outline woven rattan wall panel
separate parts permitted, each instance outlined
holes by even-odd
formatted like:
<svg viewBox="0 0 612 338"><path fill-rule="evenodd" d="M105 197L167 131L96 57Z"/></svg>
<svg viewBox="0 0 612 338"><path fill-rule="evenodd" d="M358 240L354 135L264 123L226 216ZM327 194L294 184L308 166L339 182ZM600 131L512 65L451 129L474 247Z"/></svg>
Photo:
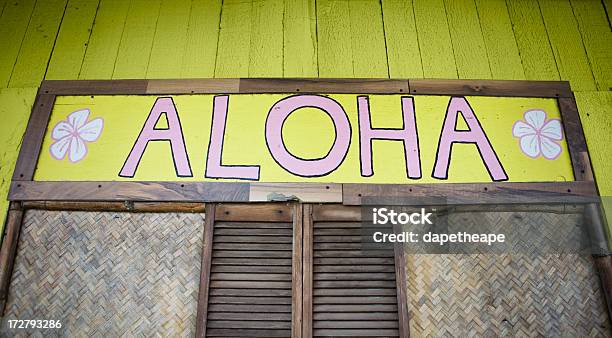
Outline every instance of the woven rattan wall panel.
<svg viewBox="0 0 612 338"><path fill-rule="evenodd" d="M313 335L322 337L337 336L349 337L366 336L398 336L398 316L395 269L393 249L383 250L362 250L361 235L361 222L314 222L313 230Z"/></svg>
<svg viewBox="0 0 612 338"><path fill-rule="evenodd" d="M91 212L63 212L31 210L26 213L18 248L5 318L62 320L63 331L47 330L43 335L100 336L194 336L201 258L203 224L204 214L170 214ZM21 330L24 335L33 332ZM11 336L17 331L11 330Z"/></svg>
<svg viewBox="0 0 612 338"><path fill-rule="evenodd" d="M500 254L407 254L407 279L411 334L416 337L429 336L492 336L603 337L610 336L610 328L599 280L590 255L568 254L552 254L544 245L546 241L539 241L539 245L523 248L516 252ZM514 223L518 218L524 224L537 224L541 230L540 234L547 232L543 229L567 228L562 225L581 225L581 216L575 215L544 213L501 213L497 212L456 216L450 223L469 227L479 221L487 220L500 229Z"/></svg>

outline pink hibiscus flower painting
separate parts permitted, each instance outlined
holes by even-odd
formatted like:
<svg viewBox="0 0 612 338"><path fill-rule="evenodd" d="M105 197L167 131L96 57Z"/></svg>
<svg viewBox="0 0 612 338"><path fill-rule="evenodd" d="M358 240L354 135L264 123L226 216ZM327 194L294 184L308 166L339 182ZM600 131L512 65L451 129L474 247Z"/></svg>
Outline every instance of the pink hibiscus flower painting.
<svg viewBox="0 0 612 338"><path fill-rule="evenodd" d="M559 143L563 138L563 133L560 119L547 119L547 115L545 111L541 110L529 110L524 113L524 120L519 120L515 122L512 132L514 137L519 138L519 146L523 153L532 158L536 158L541 156L549 160L553 160L559 157L562 151L562 147Z"/></svg>
<svg viewBox="0 0 612 338"><path fill-rule="evenodd" d="M88 121L90 113L89 109L83 109L71 113L66 119L56 124L52 131L51 138L56 141L50 147L50 153L54 159L61 160L68 156L71 163L76 163L84 159L87 154L87 143L95 142L99 138L103 128L104 123L102 118L98 118Z"/></svg>

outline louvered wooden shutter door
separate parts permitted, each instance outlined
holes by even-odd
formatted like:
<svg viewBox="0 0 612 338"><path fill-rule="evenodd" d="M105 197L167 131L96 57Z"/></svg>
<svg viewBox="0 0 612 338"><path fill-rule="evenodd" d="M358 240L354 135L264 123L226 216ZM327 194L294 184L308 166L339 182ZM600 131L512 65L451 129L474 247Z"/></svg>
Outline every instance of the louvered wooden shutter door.
<svg viewBox="0 0 612 338"><path fill-rule="evenodd" d="M297 246L294 254L294 207L286 204L251 204L249 205L217 205L214 211L210 210L206 217L213 217L212 234L207 240L212 240L212 248L208 249L211 255L209 270L207 304L205 323L204 334L209 337L290 337L292 333L292 319L294 315L301 315L301 311L292 311L293 292L301 293L298 283L292 283L293 261L297 261L298 268L301 272L301 246ZM301 240L301 230L295 238Z"/></svg>
<svg viewBox="0 0 612 338"><path fill-rule="evenodd" d="M362 336L375 337L408 336L407 317L405 302L405 280L395 276L405 276L403 263L396 264L404 249L365 251L361 249L361 208L334 204L328 205L276 204L210 204L206 206L205 231L202 258L202 273L198 304L197 337L311 337L334 336L357 337Z"/></svg>
<svg viewBox="0 0 612 338"><path fill-rule="evenodd" d="M304 262L305 275L304 292L312 291L312 297L305 297L305 307L304 336L324 337L393 336L408 336L407 327L400 329L407 317L400 320L400 316L407 316L403 310L398 316L398 302L397 285L403 281L396 279L395 253L394 249L384 250L362 250L361 237L361 213L359 208L336 205L314 206L312 210L305 210L306 220L304 224Z"/></svg>

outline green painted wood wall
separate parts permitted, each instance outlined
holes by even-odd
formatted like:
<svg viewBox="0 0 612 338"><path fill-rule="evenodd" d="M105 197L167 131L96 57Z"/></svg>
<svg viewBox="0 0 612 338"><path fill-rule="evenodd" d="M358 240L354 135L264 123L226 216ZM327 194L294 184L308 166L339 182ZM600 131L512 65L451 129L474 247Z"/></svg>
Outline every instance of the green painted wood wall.
<svg viewBox="0 0 612 338"><path fill-rule="evenodd" d="M578 101L600 190L603 195L612 195L612 165L609 142L612 131L612 35L610 23L612 2L597 0L0 0L0 219L4 219L7 204L5 199L20 141L38 84L44 79L198 78L219 77L339 77L570 80Z"/></svg>

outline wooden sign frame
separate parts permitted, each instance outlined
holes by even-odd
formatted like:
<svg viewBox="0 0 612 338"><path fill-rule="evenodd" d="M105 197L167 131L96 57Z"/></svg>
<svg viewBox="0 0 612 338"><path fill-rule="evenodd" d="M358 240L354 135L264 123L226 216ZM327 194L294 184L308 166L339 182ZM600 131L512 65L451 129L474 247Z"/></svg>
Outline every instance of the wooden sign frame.
<svg viewBox="0 0 612 338"><path fill-rule="evenodd" d="M253 202L268 201L267 196L273 192L281 196L297 196L301 202L341 202L347 204L360 204L361 197L375 194L389 196L441 194L459 204L472 203L477 195L480 203L525 203L526 198L565 200L578 196L597 196L587 148L576 104L568 82L533 81L417 80L361 79L198 79L194 80L89 80L43 81L40 88L31 114L15 169L9 193L9 201L124 201L185 202ZM556 98L558 102L573 169L576 180L571 182L537 183L517 183L505 182L466 184L449 183L423 184L330 184L308 183L178 182L46 182L33 180L43 141L56 97L63 95L128 95L221 94L285 93L361 93L384 94L457 95Z"/></svg>

